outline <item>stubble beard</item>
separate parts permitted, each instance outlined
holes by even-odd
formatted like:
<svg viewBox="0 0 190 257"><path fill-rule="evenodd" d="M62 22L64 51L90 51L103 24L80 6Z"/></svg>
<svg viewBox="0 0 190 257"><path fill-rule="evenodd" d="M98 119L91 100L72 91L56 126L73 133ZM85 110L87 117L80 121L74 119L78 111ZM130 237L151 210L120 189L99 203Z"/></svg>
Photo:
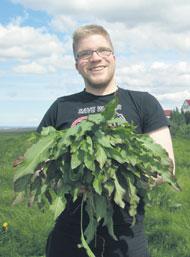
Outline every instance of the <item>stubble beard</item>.
<svg viewBox="0 0 190 257"><path fill-rule="evenodd" d="M106 89L110 85L114 78L114 74L112 74L112 76L108 79L102 82L93 82L92 80L85 78L84 77L85 85L88 89L89 88L97 90L98 90L102 89L100 90Z"/></svg>

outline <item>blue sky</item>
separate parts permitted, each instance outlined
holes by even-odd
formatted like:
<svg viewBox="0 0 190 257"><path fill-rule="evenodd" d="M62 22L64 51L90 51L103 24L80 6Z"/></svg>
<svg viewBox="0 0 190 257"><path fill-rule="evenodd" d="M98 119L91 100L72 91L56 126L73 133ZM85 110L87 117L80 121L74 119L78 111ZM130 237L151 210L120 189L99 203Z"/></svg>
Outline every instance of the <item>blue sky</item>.
<svg viewBox="0 0 190 257"><path fill-rule="evenodd" d="M76 71L72 54L71 39L73 31L80 25L95 23L103 25L110 33L115 49L117 61L117 70L116 74L118 85L124 88L136 90L147 91L155 96L160 102L164 109L180 108L185 99L190 98L190 2L183 0L159 0L135 0L131 1L119 0L115 1L105 0L72 0L68 1L52 0L2 0L0 11L0 126L37 126L47 109L57 97L77 92L83 89L83 81Z"/></svg>

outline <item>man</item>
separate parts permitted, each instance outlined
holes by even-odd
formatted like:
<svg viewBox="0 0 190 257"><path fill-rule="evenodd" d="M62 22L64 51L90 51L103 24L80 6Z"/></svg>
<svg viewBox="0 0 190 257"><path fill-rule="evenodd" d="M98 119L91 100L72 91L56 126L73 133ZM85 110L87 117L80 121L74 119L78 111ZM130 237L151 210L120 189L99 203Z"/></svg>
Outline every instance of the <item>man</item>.
<svg viewBox="0 0 190 257"><path fill-rule="evenodd" d="M95 25L89 25L78 28L73 35L73 51L75 59L75 65L77 70L84 79L85 88L82 92L68 96L58 98L52 105L43 118L37 130L41 131L42 127L53 126L59 130L69 127L75 126L89 114L100 112L103 110L105 105L117 95L119 99L119 104L117 108L118 115L122 118L126 118L128 122L135 122L137 133L148 133L154 140L165 148L174 164L174 158L172 144L167 122L163 111L157 100L152 96L145 92L132 91L119 88L116 82L115 75L115 59L113 46L109 35L103 27ZM126 203L124 210L115 205L113 217L114 225L114 231L119 241L113 240L109 235L107 229L101 226L98 229L96 241L91 243L90 246L97 257L148 257L147 244L143 228L144 206L143 198L141 199L138 208L138 212L135 225L130 227L132 220L128 212L129 205ZM68 198L68 204L65 211L59 216L52 231L49 236L46 249L46 257L83 257L87 256L84 250L77 247L80 242L80 206L81 202L80 198L74 203ZM84 221L84 228L87 223ZM85 216L84 220L89 218Z"/></svg>

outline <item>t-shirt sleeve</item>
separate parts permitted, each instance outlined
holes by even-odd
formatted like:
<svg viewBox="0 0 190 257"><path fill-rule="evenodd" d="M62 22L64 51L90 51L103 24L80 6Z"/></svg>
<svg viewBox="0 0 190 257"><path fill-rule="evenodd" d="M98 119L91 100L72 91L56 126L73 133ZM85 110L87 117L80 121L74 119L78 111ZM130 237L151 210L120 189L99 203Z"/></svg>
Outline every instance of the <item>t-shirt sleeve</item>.
<svg viewBox="0 0 190 257"><path fill-rule="evenodd" d="M164 113L164 111L162 107L158 101L155 97L148 93L145 93L143 100L143 133L147 133L155 130L165 126L169 126L169 123Z"/></svg>
<svg viewBox="0 0 190 257"><path fill-rule="evenodd" d="M40 133L43 127L47 127L50 126L56 127L57 114L58 104L57 99L50 107L45 114L38 127L37 128L37 132L39 132Z"/></svg>

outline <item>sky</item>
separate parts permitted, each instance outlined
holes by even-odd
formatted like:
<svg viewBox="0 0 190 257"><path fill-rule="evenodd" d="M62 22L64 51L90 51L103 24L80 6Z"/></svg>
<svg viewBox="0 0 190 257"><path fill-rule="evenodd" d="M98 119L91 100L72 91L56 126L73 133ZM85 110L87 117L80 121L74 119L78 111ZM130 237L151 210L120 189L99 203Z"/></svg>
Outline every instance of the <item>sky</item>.
<svg viewBox="0 0 190 257"><path fill-rule="evenodd" d="M1 0L0 17L0 126L23 127L37 126L50 105L60 96L72 94L83 90L84 86L83 80L75 69L75 64L72 52L72 35L74 30L81 25L92 24L103 25L111 35L115 51L116 61L116 79L119 87L134 90L147 91L156 97L164 109L180 109L185 99L190 99L190 0L184 0L106 0L26 0Z"/></svg>

